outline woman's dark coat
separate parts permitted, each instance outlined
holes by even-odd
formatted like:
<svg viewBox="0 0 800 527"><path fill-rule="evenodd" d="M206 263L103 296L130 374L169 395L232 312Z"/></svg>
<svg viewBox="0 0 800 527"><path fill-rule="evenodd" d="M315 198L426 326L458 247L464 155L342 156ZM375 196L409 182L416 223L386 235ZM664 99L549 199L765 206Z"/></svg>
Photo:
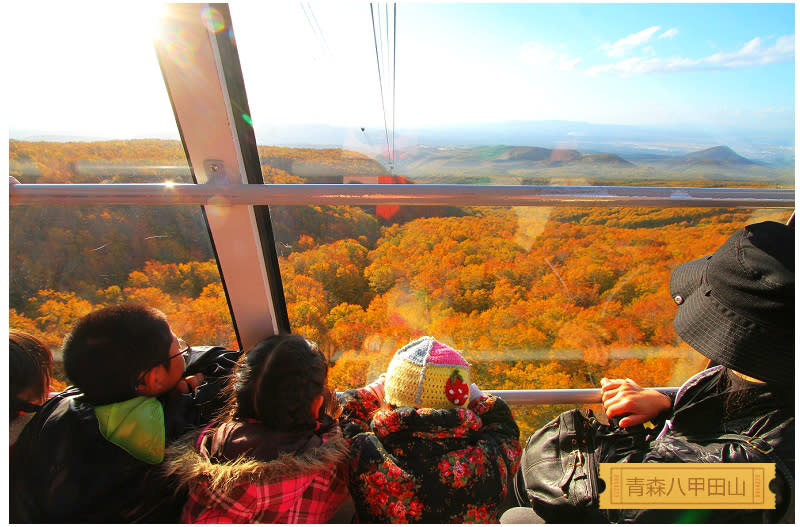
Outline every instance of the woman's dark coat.
<svg viewBox="0 0 800 527"><path fill-rule="evenodd" d="M765 384L740 381L731 387L726 368L715 366L696 375L682 386L676 397L672 412L660 434L643 449L616 457L599 460L604 462L705 463L737 462L772 463L776 456L794 479L794 432L793 393L780 394ZM792 491L780 468L776 467L776 510L711 509L697 510L645 509L601 510L608 520L615 522L663 523L773 523L787 520L787 510L793 521ZM772 457L743 442L721 440L722 436L735 434L759 439L771 449Z"/></svg>

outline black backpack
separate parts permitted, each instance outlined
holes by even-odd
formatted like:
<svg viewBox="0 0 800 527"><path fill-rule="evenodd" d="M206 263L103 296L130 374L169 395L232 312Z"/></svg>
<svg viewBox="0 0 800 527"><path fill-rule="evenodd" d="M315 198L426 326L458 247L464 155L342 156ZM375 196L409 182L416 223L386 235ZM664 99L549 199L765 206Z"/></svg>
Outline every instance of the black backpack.
<svg viewBox="0 0 800 527"><path fill-rule="evenodd" d="M521 457L520 468L514 480L514 486L518 505L531 507L546 523L608 523L609 518L599 510L599 496L604 485L598 476L600 462L613 462L633 459L645 452L657 431L649 432L641 425L621 429L612 421L611 426L599 423L591 410L572 409L559 415L530 436ZM793 501L794 486L791 471L764 440L736 434L726 434L703 437L699 436L685 439L695 443L730 442L740 443L748 450L760 453L776 464L776 472L781 475L789 488L789 502L781 516L781 521L793 521L794 506Z"/></svg>

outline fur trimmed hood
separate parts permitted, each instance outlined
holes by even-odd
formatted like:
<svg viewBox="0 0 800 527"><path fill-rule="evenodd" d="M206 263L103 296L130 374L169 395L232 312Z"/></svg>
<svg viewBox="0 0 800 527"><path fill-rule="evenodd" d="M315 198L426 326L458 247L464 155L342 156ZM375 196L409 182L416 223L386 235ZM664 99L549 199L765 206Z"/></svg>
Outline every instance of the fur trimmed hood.
<svg viewBox="0 0 800 527"><path fill-rule="evenodd" d="M203 481L212 492L226 493L241 483L254 484L268 484L288 477L321 471L332 470L333 466L345 462L349 451L349 442L342 437L341 430L337 427L321 436L322 443L305 450L301 454L283 453L271 461L264 461L241 455L233 461L216 462L194 449L199 437L198 431L187 435L175 442L167 448L164 466L168 476L175 479L179 487L190 487L192 482Z"/></svg>

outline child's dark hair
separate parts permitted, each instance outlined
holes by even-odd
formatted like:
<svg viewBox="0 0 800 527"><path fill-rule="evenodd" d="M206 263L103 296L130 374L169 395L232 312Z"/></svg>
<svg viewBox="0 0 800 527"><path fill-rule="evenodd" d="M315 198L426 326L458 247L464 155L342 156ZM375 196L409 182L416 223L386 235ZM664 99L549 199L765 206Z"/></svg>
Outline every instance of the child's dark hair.
<svg viewBox="0 0 800 527"><path fill-rule="evenodd" d="M172 332L164 314L155 308L140 304L122 304L104 308L90 313L79 320L65 339L63 347L64 366L67 377L82 391L89 402L96 405L108 404L136 397L136 381L141 373L167 359L173 340Z"/></svg>
<svg viewBox="0 0 800 527"><path fill-rule="evenodd" d="M327 361L317 346L298 335L276 335L267 338L252 348L239 362L236 373L231 380L233 404L228 413L229 417L258 420L271 429L287 432L314 430L317 426L317 420L333 413L335 400L326 384L328 368ZM318 416L312 416L310 410L313 400L321 394L325 399Z"/></svg>
<svg viewBox="0 0 800 527"><path fill-rule="evenodd" d="M27 333L13 329L9 333L9 353L10 417L12 421L20 412L35 410L35 405L18 397L24 390L31 390L31 394L41 400L45 400L49 392L50 381L53 361L52 354L45 344L35 337Z"/></svg>

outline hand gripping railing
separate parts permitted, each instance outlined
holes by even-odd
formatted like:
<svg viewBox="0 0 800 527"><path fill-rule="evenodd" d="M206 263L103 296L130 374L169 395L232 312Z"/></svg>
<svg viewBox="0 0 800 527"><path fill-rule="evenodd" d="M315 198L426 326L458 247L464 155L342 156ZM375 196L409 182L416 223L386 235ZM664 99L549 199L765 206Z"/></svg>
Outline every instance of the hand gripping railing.
<svg viewBox="0 0 800 527"><path fill-rule="evenodd" d="M593 388L591 389L553 389L531 390L503 390L483 389L483 391L499 397L509 404L528 405L553 404L587 404L602 403L601 390ZM677 392L679 388L673 387L658 387L653 389L665 394L673 394Z"/></svg>

